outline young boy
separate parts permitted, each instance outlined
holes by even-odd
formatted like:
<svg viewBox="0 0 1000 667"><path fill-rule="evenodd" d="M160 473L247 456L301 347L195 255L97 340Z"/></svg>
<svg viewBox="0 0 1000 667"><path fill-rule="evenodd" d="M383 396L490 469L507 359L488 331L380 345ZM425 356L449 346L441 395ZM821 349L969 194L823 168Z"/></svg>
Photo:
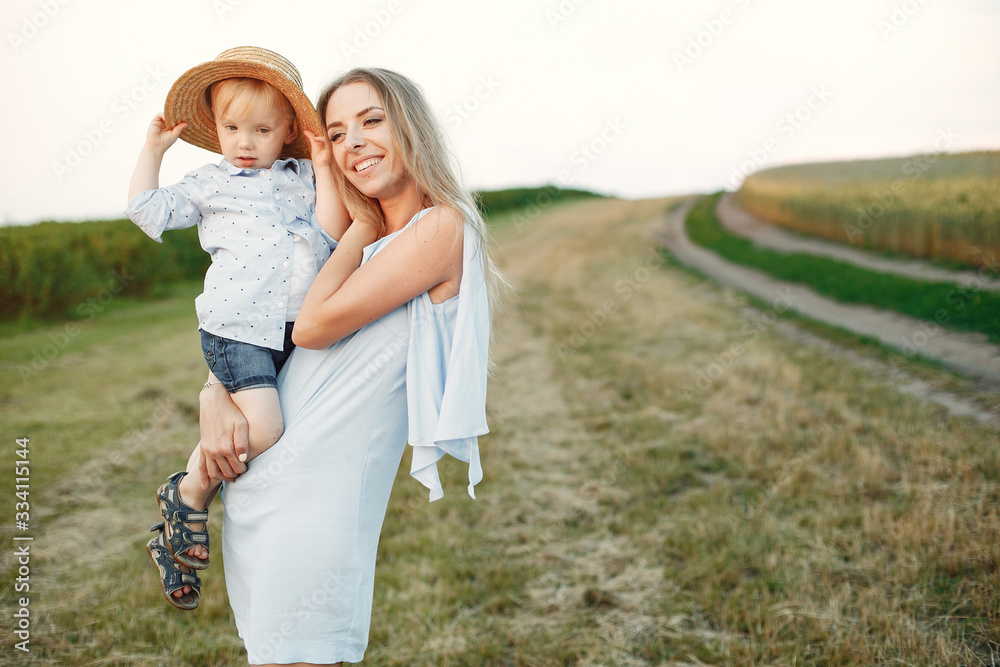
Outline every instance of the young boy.
<svg viewBox="0 0 1000 667"><path fill-rule="evenodd" d="M153 118L130 184L127 216L154 240L161 241L162 231L197 226L202 247L213 256L202 294L195 300L203 351L210 370L206 388L221 382L245 416L249 426L249 452L240 458L247 461L273 445L284 431L275 378L292 349L291 326L310 284L351 220L337 193L326 154L321 164L309 162L310 143L304 132L325 138L323 123L302 90L300 75L292 64L276 53L253 47L237 47L183 74L168 92L164 113ZM173 605L186 610L198 607L201 583L194 571L208 567L207 509L219 482L203 489L199 480L200 447L195 448L185 470L174 474L156 491L163 522L150 530L159 531L146 548L160 570L162 592ZM163 154L179 138L221 154L225 159L190 172L176 185L159 188L158 176Z"/></svg>

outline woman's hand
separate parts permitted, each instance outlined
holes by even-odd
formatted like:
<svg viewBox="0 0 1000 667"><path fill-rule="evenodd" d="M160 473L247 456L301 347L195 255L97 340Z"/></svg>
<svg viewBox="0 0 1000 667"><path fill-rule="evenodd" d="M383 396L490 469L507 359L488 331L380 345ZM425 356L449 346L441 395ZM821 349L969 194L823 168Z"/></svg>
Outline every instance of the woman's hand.
<svg viewBox="0 0 1000 667"><path fill-rule="evenodd" d="M210 478L232 482L247 469L245 462L248 450L248 424L243 414L237 407L223 386L214 384L200 392L200 424L202 457L199 468L200 480L203 488L207 488Z"/></svg>

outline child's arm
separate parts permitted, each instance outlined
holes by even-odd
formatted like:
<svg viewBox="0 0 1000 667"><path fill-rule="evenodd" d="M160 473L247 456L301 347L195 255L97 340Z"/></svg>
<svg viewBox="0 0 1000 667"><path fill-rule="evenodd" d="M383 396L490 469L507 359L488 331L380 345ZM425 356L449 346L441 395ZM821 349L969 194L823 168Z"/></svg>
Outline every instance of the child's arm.
<svg viewBox="0 0 1000 667"><path fill-rule="evenodd" d="M325 136L317 136L311 132L304 131L311 144L312 165L316 181L316 195L315 212L318 223L328 235L338 242L352 222L351 217L340 196L332 172L330 143Z"/></svg>
<svg viewBox="0 0 1000 667"><path fill-rule="evenodd" d="M177 139L187 123L182 121L169 130L162 114L156 114L147 131L146 140L142 148L131 179L129 189L129 201L137 194L146 190L159 188L158 178L163 156L167 150Z"/></svg>
<svg viewBox="0 0 1000 667"><path fill-rule="evenodd" d="M292 335L295 345L317 349L329 345L333 342L318 344L314 342L322 333L324 322L320 322L311 315L321 311L325 302L340 289L347 280L359 267L363 258L364 248L375 241L379 233L373 226L362 221L358 221L350 226L310 287L303 302Z"/></svg>

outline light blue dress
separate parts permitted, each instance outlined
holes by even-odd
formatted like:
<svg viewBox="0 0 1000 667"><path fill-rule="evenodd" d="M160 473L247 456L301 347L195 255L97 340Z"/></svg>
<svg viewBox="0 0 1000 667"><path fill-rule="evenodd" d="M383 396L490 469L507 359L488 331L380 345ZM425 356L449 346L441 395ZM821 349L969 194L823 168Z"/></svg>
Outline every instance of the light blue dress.
<svg viewBox="0 0 1000 667"><path fill-rule="evenodd" d="M458 297L434 305L426 293L324 350L295 349L277 380L286 432L275 445L252 461L247 472L224 487L223 554L228 594L251 664L300 662L325 663L362 661L368 641L378 540L395 475L407 440L414 447L411 474L428 488L431 501L443 495L435 464L446 452L469 463L469 494L482 477L476 437L488 432L485 415L489 321L480 239L472 227L466 225L463 244L463 274ZM399 231L365 248L363 263L393 240ZM431 209L424 209L407 224L412 225Z"/></svg>

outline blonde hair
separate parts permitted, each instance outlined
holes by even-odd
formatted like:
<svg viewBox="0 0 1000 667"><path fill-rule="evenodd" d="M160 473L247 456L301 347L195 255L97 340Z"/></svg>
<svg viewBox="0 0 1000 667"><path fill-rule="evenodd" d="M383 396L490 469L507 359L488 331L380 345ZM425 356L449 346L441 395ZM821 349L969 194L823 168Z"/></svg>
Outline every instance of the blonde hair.
<svg viewBox="0 0 1000 667"><path fill-rule="evenodd" d="M285 96L273 86L259 79L239 77L220 80L207 88L201 100L202 109L214 120L232 110L234 114L241 115L251 108L258 108L265 114L277 109L291 124L296 118L293 106Z"/></svg>
<svg viewBox="0 0 1000 667"><path fill-rule="evenodd" d="M494 259L490 234L472 193L462 185L457 164L447 144L443 130L419 86L403 75L383 68L355 68L341 75L325 86L317 102L317 110L324 120L330 98L342 86L359 82L368 83L376 92L384 109L395 149L400 156L407 173L413 180L422 201L432 206L443 206L463 212L468 225L481 241L483 265L492 323L501 308L502 296L511 289L502 276ZM378 200L365 195L348 181L340 169L332 169L339 189L346 206L354 218L368 220L385 234L385 219Z"/></svg>

